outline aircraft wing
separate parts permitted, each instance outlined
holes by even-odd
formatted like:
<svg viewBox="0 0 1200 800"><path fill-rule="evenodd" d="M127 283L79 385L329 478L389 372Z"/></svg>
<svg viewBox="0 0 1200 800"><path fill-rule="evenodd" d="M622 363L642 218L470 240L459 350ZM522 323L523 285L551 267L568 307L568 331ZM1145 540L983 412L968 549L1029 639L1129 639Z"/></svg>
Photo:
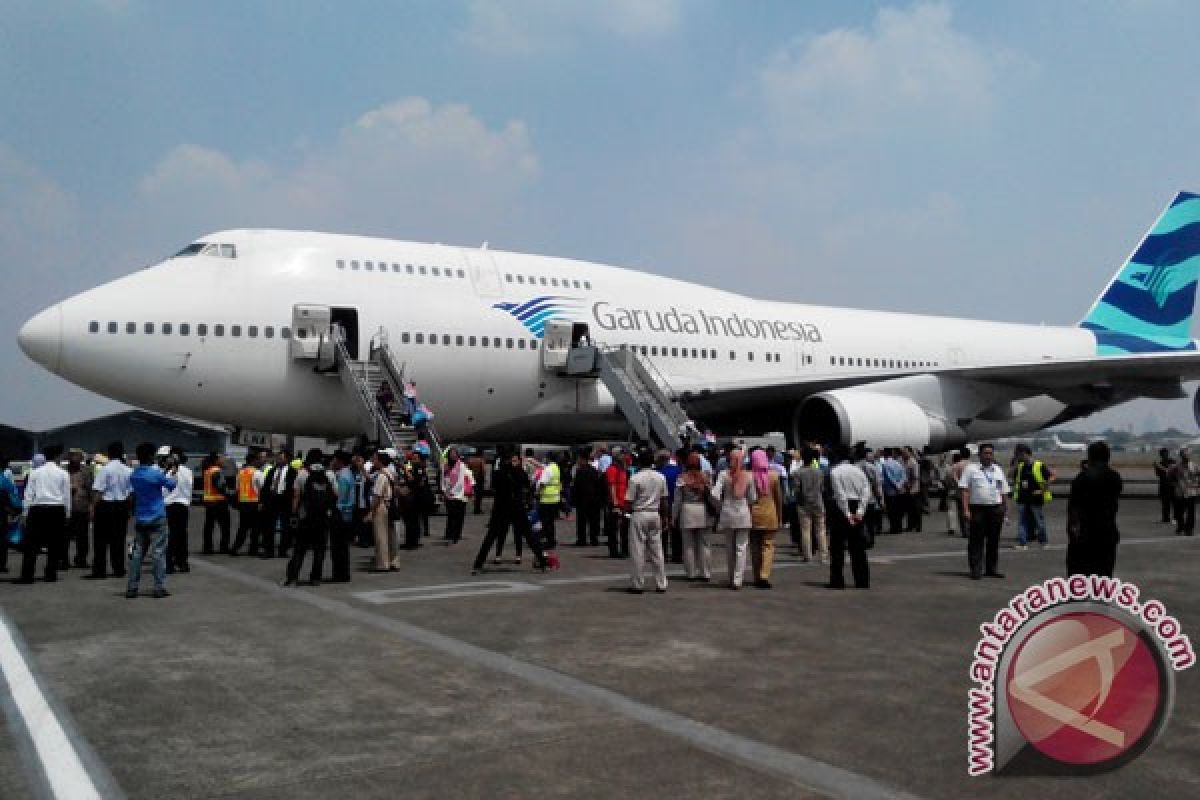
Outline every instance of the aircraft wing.
<svg viewBox="0 0 1200 800"><path fill-rule="evenodd" d="M944 379L971 382L1010 396L1050 395L1066 402L1076 400L1081 393L1123 399L1132 395L1165 398L1185 397L1180 382L1200 379L1200 351L1186 351L1068 359L1050 359L1032 362L913 370L909 373L881 375L866 370L810 379L798 376L752 381L715 382L680 389L679 393L686 401L689 409L698 415L728 413L739 409L792 406L817 392L876 385L912 376L931 375Z"/></svg>

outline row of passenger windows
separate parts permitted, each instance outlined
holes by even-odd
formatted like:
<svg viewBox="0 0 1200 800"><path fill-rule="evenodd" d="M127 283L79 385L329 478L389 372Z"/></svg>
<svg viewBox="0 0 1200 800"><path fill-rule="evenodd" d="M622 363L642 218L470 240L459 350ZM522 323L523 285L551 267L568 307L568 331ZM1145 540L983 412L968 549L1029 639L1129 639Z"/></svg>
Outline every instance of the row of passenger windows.
<svg viewBox="0 0 1200 800"><path fill-rule="evenodd" d="M569 280L565 278L560 279L556 277L534 276L527 276L519 274L505 274L505 283L511 283L546 286L557 288L592 289L590 281L582 281L573 279Z"/></svg>
<svg viewBox="0 0 1200 800"><path fill-rule="evenodd" d="M401 273L415 275L466 279L466 274L463 269L454 269L447 267L391 263L380 261L364 261L339 259L336 263L338 270L344 270L348 268L352 271L371 271Z"/></svg>
<svg viewBox="0 0 1200 800"><path fill-rule="evenodd" d="M405 344L409 343L450 346L454 345L460 347L479 347L499 349L504 348L508 349L537 350L539 345L536 339L519 339L481 336L483 337L429 333L418 333L402 332L400 341Z"/></svg>
<svg viewBox="0 0 1200 800"><path fill-rule="evenodd" d="M855 357L830 356L830 366L842 366L872 368L905 369L939 367L939 362Z"/></svg>
<svg viewBox="0 0 1200 800"><path fill-rule="evenodd" d="M649 345L631 345L621 344L619 349L630 349L644 356L657 357L688 358L702 360L716 360L720 357L717 349L698 348L686 348ZM764 360L768 363L782 363L782 354L775 352L764 353ZM738 351L729 350L728 355L729 360L738 360ZM755 361L755 352L747 351L745 356L746 360L751 362ZM803 355L803 363L812 364L812 355Z"/></svg>
<svg viewBox="0 0 1200 800"><path fill-rule="evenodd" d="M141 325L142 333L150 335L154 334L188 336L192 335L193 329L196 336L208 336L223 337L227 334L235 339L240 337L274 339L277 333L280 339L291 339L292 330L287 325L282 327L232 324L233 325L197 323L193 327L192 323L160 323L146 322ZM127 334L136 334L140 330L137 322L126 322L123 330ZM110 334L117 334L121 329L121 325L114 321L109 321L104 329ZM101 332L101 324L97 321L90 321L88 331L94 334ZM307 338L307 331L299 328L296 332L297 338Z"/></svg>

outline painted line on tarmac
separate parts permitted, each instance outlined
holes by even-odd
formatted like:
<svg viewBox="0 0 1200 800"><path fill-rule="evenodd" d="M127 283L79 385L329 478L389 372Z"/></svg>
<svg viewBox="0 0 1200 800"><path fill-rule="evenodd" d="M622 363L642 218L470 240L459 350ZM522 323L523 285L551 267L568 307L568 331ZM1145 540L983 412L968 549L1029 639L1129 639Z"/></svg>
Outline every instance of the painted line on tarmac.
<svg viewBox="0 0 1200 800"><path fill-rule="evenodd" d="M36 765L39 794L59 800L104 800L125 796L100 760L76 731L65 711L52 701L31 668L29 651L16 628L4 615L0 613L0 670L7 692L0 700L11 729Z"/></svg>
<svg viewBox="0 0 1200 800"><path fill-rule="evenodd" d="M503 594L516 594L540 591L542 587L534 583L510 581L482 581L477 583L460 583L388 589L366 592L354 592L351 596L364 602L377 605L397 603Z"/></svg>
<svg viewBox="0 0 1200 800"><path fill-rule="evenodd" d="M518 678L538 689L552 690L571 700L584 702L594 707L623 716L680 739L702 750L792 782L804 788L829 797L859 800L917 800L916 796L878 782L866 776L721 729L646 703L546 667L540 666L313 592L284 588L270 581L201 559L193 559L193 565L207 572L278 597L311 606L347 620L389 633L405 640L448 655L456 659Z"/></svg>

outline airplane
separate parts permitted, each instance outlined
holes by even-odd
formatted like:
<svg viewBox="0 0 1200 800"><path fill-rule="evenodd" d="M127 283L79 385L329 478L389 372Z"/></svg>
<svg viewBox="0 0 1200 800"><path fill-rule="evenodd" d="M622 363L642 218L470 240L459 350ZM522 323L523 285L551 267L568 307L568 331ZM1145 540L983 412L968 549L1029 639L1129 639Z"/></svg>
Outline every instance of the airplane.
<svg viewBox="0 0 1200 800"><path fill-rule="evenodd" d="M1066 452L1077 452L1081 453L1087 450L1087 443L1077 442L1063 442L1056 433L1052 438L1053 448L1056 450Z"/></svg>
<svg viewBox="0 0 1200 800"><path fill-rule="evenodd" d="M547 333L573 327L581 341L632 352L691 416L712 430L744 434L784 431L790 441L927 447L932 451L1037 431L1140 397L1183 398L1182 381L1200 378L1200 354L1190 332L1200 260L1200 195L1181 193L1169 204L1077 325L1056 327L813 306L750 297L629 269L554 257L338 234L277 230L227 230L202 237L159 263L65 300L33 316L18 332L19 346L29 358L72 383L133 406L254 430L349 439L363 428L342 384L312 364L313 347L337 324L352 360L384 338L435 415L442 441L575 443L624 436L630 429L607 385L593 377L566 374L560 367L562 342L549 342Z"/></svg>

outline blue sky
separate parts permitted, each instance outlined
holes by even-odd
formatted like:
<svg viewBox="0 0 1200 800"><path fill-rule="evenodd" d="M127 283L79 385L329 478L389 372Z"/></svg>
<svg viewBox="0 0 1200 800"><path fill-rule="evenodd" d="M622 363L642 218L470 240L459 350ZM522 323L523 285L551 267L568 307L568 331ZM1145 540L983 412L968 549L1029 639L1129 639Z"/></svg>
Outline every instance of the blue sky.
<svg viewBox="0 0 1200 800"><path fill-rule="evenodd" d="M47 304L160 258L208 230L262 226L323 229L538 252L632 266L761 296L809 302L1055 324L1075 324L1174 192L1200 189L1200 96L1187 80L1200 73L1200 5L1179 0L1105 0L1089 3L686 2L670 0L283 3L18 0L0 3L0 262L6 290L0 308L0 367L9 378L1 423L39 426L61 423L115 407L27 363L14 344L19 323ZM1162 423L1195 429L1188 402L1145 402L1092 418L1090 425Z"/></svg>

